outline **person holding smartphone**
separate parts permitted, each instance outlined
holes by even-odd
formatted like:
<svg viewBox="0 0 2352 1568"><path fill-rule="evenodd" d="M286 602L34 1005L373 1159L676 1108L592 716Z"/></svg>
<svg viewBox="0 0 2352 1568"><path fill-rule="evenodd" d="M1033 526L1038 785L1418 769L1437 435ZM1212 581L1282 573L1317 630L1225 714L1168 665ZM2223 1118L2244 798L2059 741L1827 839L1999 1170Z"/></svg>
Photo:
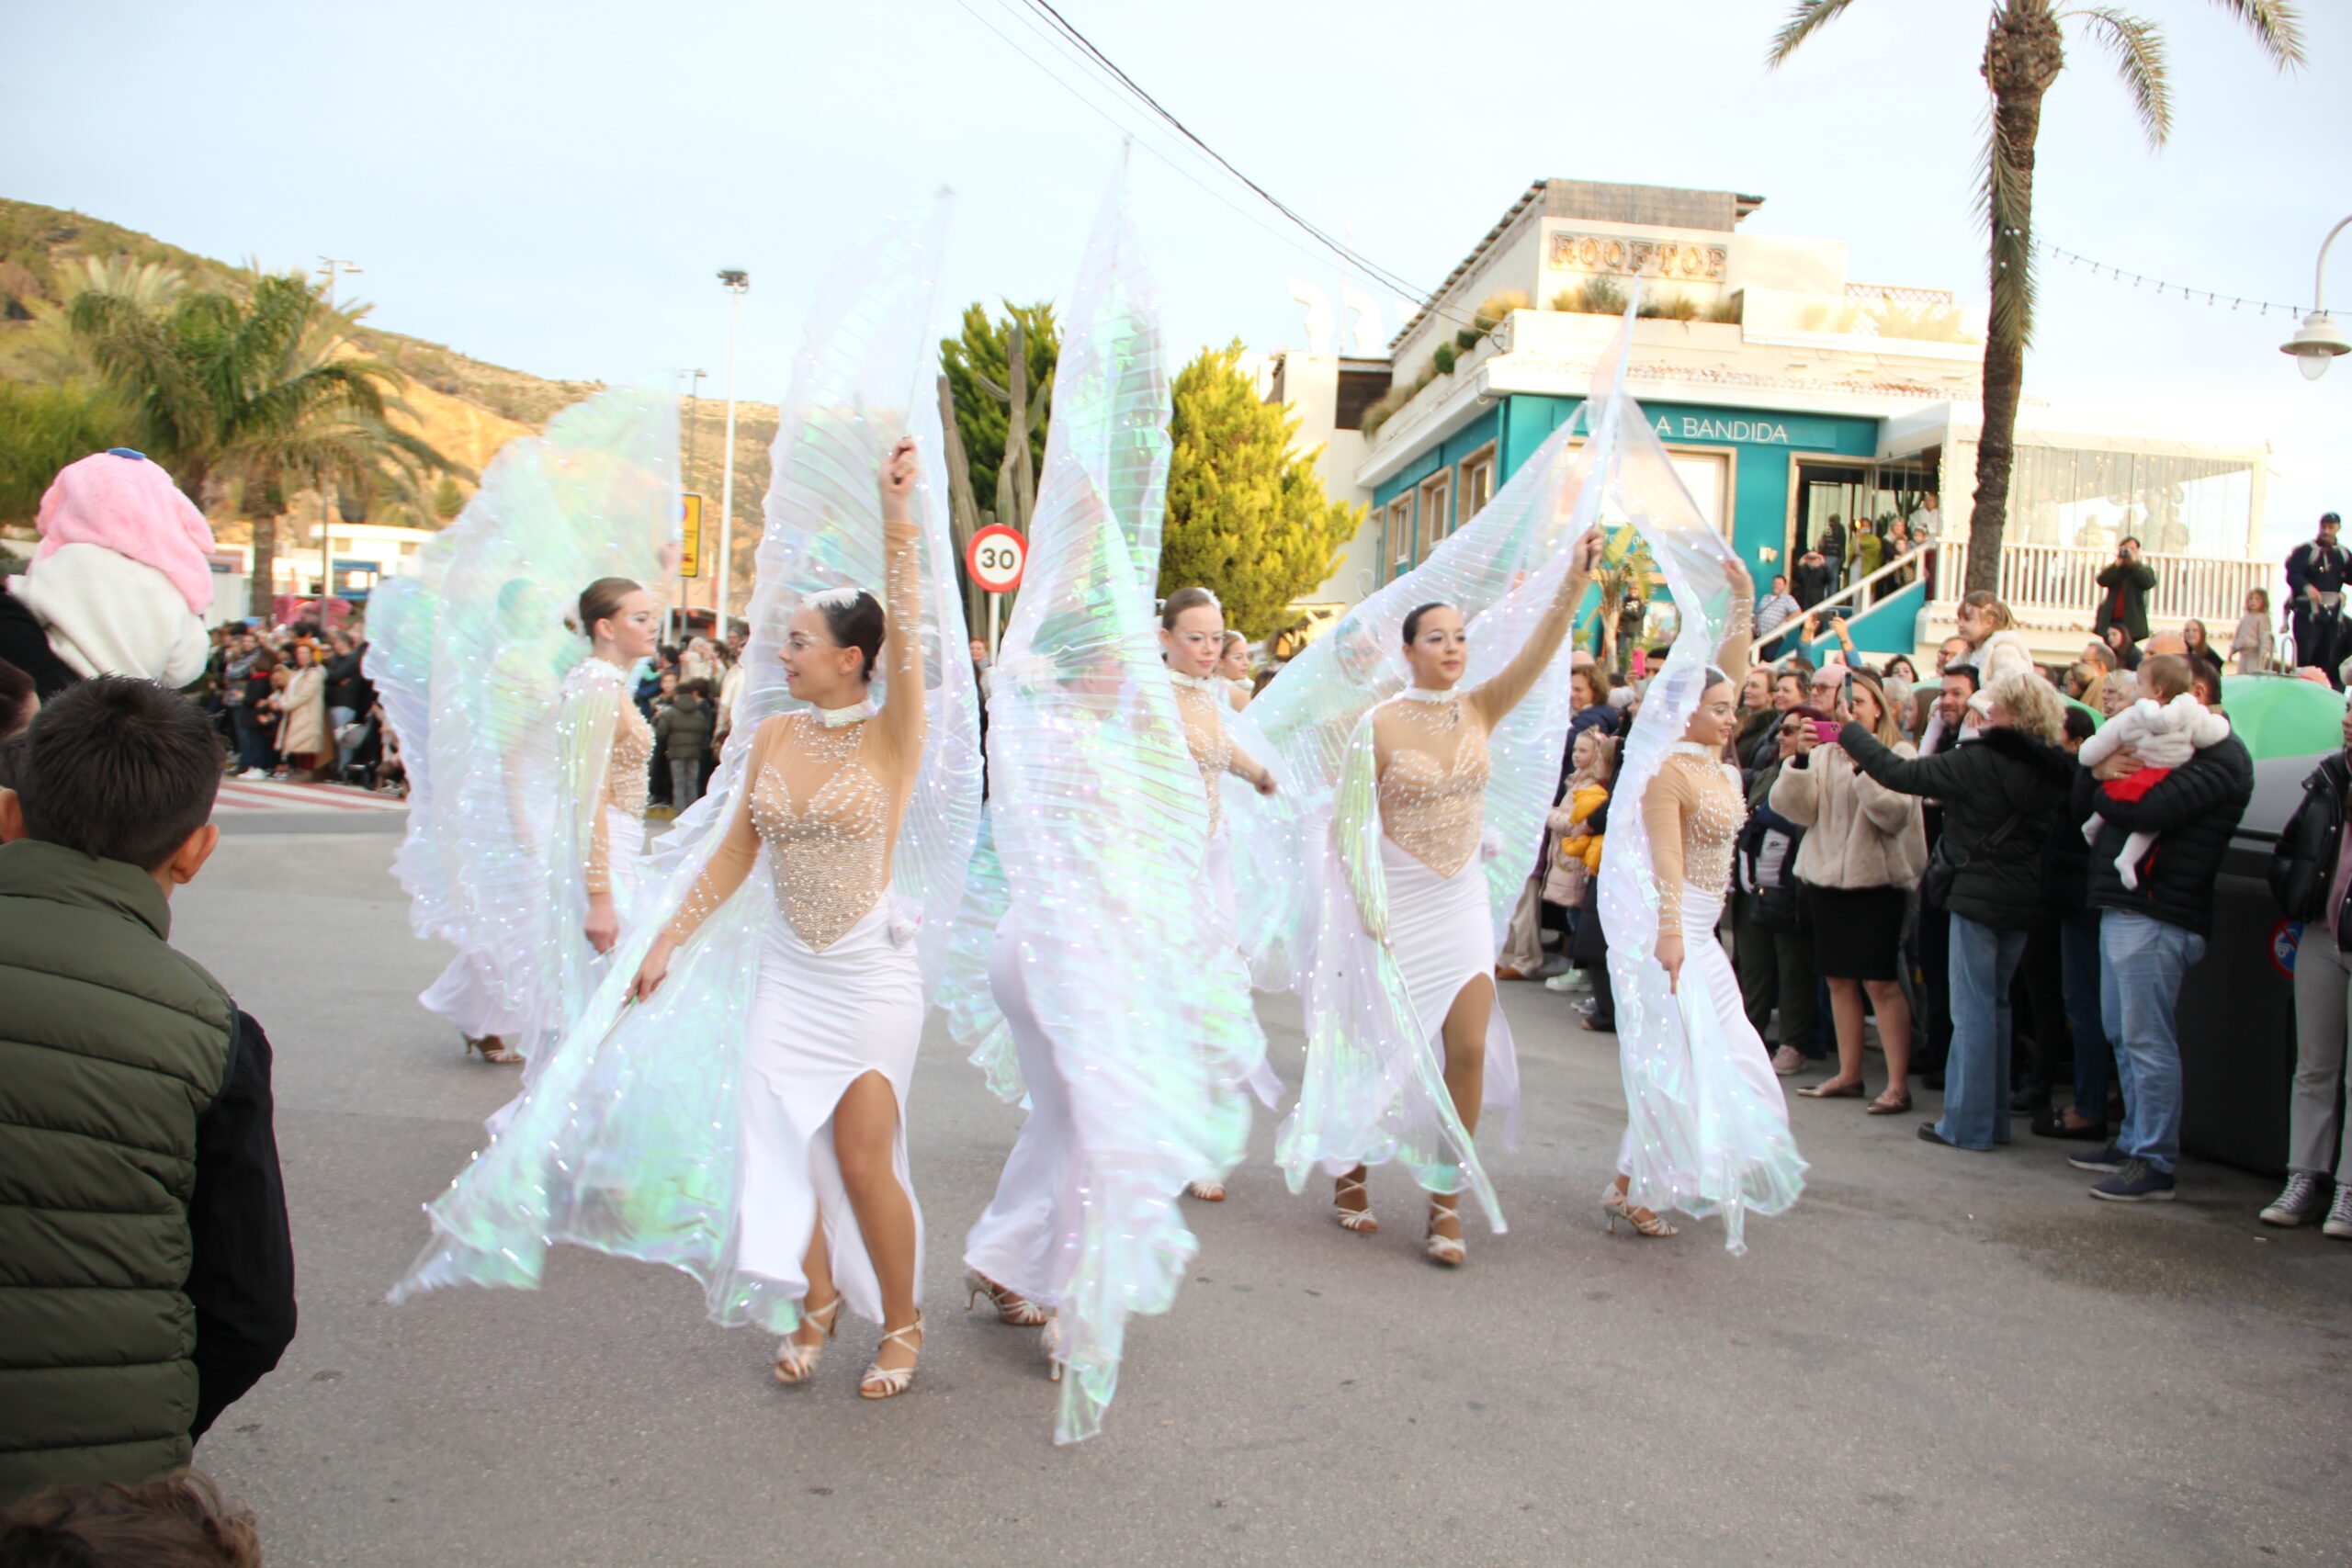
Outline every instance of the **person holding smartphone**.
<svg viewBox="0 0 2352 1568"><path fill-rule="evenodd" d="M1910 1008L1899 984L1900 945L1906 896L1927 863L1921 800L1885 786L1861 772L1838 739L1838 725L1827 719L1797 728L1793 755L1783 766L1769 795L1770 808L1805 829L1794 866L1813 920L1815 973L1827 981L1838 1049L1838 1066L1829 1079L1797 1092L1804 1098L1863 1098L1864 998L1866 992L1879 1023L1889 1086L1867 1109L1871 1115L1894 1114L1909 1110ZM1895 756L1908 761L1917 754L1894 720L1893 707L1876 677L1855 670L1846 701L1852 719ZM1815 710L1826 713L1823 699L1841 693L1815 684Z"/></svg>

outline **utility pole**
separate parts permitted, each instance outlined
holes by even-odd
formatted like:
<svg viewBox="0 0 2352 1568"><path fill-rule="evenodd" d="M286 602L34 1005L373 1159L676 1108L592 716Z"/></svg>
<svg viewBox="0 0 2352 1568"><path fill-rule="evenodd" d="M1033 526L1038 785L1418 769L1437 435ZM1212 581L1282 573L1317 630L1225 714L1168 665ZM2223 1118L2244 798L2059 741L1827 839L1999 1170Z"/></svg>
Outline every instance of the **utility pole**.
<svg viewBox="0 0 2352 1568"><path fill-rule="evenodd" d="M716 633L720 649L728 647L729 621L728 617L732 546L732 502L735 475L735 446L737 421L736 379L741 299L748 288L748 273L741 269L723 269L717 276L730 295L730 315L722 489L722 515L718 539L718 556L716 593Z"/></svg>
<svg viewBox="0 0 2352 1568"><path fill-rule="evenodd" d="M685 421L685 446L681 491L694 489L692 470L695 453L695 412L698 404L698 388L707 372L699 368L678 370L678 377L690 378ZM676 598L670 640L673 645L683 645L688 626L688 587L687 564L682 557L679 566Z"/></svg>
<svg viewBox="0 0 2352 1568"><path fill-rule="evenodd" d="M332 476L322 479L321 557L322 570L320 591L317 601L319 632L322 646L329 623L328 601L333 595L332 533L337 512L335 491ZM331 312L336 309L336 284L340 274L358 274L365 270L348 259L320 256L325 285L324 299Z"/></svg>

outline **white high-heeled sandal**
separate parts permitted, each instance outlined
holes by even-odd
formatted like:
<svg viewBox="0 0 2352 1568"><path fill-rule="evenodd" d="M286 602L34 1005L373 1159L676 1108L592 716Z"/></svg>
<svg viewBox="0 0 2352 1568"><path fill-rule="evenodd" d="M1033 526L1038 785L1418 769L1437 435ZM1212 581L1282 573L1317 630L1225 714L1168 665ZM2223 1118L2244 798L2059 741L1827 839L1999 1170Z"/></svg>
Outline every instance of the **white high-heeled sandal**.
<svg viewBox="0 0 2352 1568"><path fill-rule="evenodd" d="M1030 1327L1044 1325L1049 1316L1043 1307L996 1283L975 1270L967 1270L964 1280L967 1293L967 1312L971 1311L974 1303L984 1296L990 1300L1001 1323L1015 1326Z"/></svg>
<svg viewBox="0 0 2352 1568"><path fill-rule="evenodd" d="M859 1392L861 1397L871 1400L888 1399L902 1393L910 1386L916 1369L912 1363L901 1368L885 1369L876 1361L870 1364L860 1380ZM916 1321L903 1328L888 1331L881 1337L884 1344L895 1342L920 1355L920 1338L924 1329L924 1320L919 1310ZM918 1337L911 1341L908 1336Z"/></svg>
<svg viewBox="0 0 2352 1568"><path fill-rule="evenodd" d="M1335 1179L1334 1200L1334 1214L1339 1225L1354 1233L1369 1235L1377 1232L1377 1221L1370 1210L1365 1180L1363 1177L1343 1175ZM1366 1206L1360 1210L1347 1208L1339 1202L1339 1199L1351 1193L1365 1195Z"/></svg>
<svg viewBox="0 0 2352 1568"><path fill-rule="evenodd" d="M814 1344L802 1346L787 1337L779 1342L772 1372L777 1382L794 1386L808 1381L818 1367L826 1342L834 1337L842 1298L837 1293L824 1308L803 1311L804 1323L824 1329L823 1337Z"/></svg>
<svg viewBox="0 0 2352 1568"><path fill-rule="evenodd" d="M1458 1206L1442 1203L1432 1194L1430 1204L1430 1227L1425 1238L1426 1253L1433 1262L1450 1268L1460 1268L1464 1261L1466 1255L1463 1240L1457 1236L1445 1236L1436 1232L1435 1224L1441 1214L1453 1217L1459 1228Z"/></svg>
<svg viewBox="0 0 2352 1568"><path fill-rule="evenodd" d="M1048 1381L1058 1384L1063 1379L1064 1364L1061 1353L1063 1339L1061 1321L1058 1316L1050 1316L1044 1325L1040 1335L1041 1346L1048 1359Z"/></svg>
<svg viewBox="0 0 2352 1568"><path fill-rule="evenodd" d="M1621 1218L1624 1219L1637 1235L1649 1238L1662 1238L1679 1235L1679 1229L1652 1212L1629 1203L1627 1192L1612 1183L1605 1190L1600 1202L1604 1211L1606 1233L1613 1235L1616 1222Z"/></svg>

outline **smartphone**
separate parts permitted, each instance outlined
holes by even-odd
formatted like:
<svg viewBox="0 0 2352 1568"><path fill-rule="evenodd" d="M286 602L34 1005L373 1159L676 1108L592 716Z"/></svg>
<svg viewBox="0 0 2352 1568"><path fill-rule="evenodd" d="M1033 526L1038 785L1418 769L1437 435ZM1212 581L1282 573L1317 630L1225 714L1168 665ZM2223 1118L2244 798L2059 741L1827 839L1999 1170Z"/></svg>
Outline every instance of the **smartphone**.
<svg viewBox="0 0 2352 1568"><path fill-rule="evenodd" d="M1817 744L1836 744L1842 728L1836 720L1815 719L1814 723Z"/></svg>

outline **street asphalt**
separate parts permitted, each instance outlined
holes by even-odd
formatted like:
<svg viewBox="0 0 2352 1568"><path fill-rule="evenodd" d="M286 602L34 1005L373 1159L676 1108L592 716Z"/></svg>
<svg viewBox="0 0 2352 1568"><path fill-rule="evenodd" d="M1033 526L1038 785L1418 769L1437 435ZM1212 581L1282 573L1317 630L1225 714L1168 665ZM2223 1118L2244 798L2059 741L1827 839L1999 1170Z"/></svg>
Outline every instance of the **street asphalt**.
<svg viewBox="0 0 2352 1568"><path fill-rule="evenodd" d="M568 1249L537 1292L447 1291L394 1308L383 1297L426 1238L420 1209L465 1162L516 1073L465 1060L453 1032L413 1003L447 950L413 936L384 832L238 829L175 903L175 938L266 1024L277 1050L277 1123L300 1264L302 1331L279 1370L223 1416L196 1458L256 1513L272 1565L1188 1564L2215 1564L2352 1562L2352 1245L2256 1224L2267 1179L2190 1162L2175 1204L2099 1204L2057 1145L2030 1137L1989 1156L1923 1145L1909 1117L1865 1118L1858 1101L1791 1102L1811 1175L1794 1212L1749 1224L1750 1255L1733 1258L1711 1223L1665 1241L1604 1236L1598 1207L1623 1115L1612 1039L1580 1030L1566 998L1523 984L1502 988L1525 1076L1521 1147L1489 1155L1511 1230L1470 1225L1468 1267L1453 1274L1421 1260L1419 1203L1396 1170L1375 1173L1376 1237L1336 1228L1321 1184L1293 1197L1272 1164L1268 1119L1223 1205L1187 1204L1201 1250L1171 1313L1135 1324L1118 1394L1101 1437L1058 1450L1036 1337L958 1310L960 1237L984 1205L1018 1123L933 1027L910 1101L910 1160L928 1223L928 1342L910 1395L874 1404L854 1392L877 1331L848 1319L812 1387L775 1385L763 1337L709 1325L685 1276ZM1263 1003L1278 1068L1295 1085L1301 1057L1295 1006Z"/></svg>

